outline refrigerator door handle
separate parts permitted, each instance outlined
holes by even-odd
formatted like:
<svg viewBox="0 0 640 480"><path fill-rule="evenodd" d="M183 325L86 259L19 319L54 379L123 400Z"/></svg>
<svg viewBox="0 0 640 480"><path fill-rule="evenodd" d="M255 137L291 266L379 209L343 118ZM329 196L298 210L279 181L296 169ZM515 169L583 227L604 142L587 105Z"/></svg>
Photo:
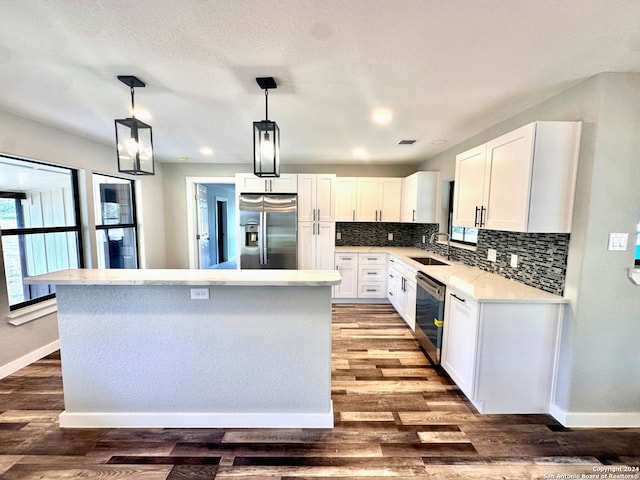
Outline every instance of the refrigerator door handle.
<svg viewBox="0 0 640 480"><path fill-rule="evenodd" d="M264 213L260 211L259 216L258 241L259 255L259 264L262 265L264 264L263 257L263 250L264 238L263 233L264 217Z"/></svg>
<svg viewBox="0 0 640 480"><path fill-rule="evenodd" d="M261 224L262 232L262 247L263 251L262 255L263 265L268 265L268 258L267 251L268 253L267 234L267 222L268 214L262 211L262 219Z"/></svg>

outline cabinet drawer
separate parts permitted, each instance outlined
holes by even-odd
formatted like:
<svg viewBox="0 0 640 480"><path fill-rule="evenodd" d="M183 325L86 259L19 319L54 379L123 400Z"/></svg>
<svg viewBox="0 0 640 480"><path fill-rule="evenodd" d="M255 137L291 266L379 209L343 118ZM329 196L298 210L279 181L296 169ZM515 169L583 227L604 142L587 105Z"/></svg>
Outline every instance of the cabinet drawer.
<svg viewBox="0 0 640 480"><path fill-rule="evenodd" d="M354 253L350 254L342 253L338 253L340 254L335 254L335 262L337 266L337 264L344 265L351 265L355 267L358 263L358 255Z"/></svg>
<svg viewBox="0 0 640 480"><path fill-rule="evenodd" d="M386 269L385 265L365 265L359 264L359 281L365 282L378 281L385 281L386 273Z"/></svg>
<svg viewBox="0 0 640 480"><path fill-rule="evenodd" d="M359 253L359 265L385 265L386 261L386 254L367 254Z"/></svg>
<svg viewBox="0 0 640 480"><path fill-rule="evenodd" d="M386 287L385 289L386 284L383 282L359 282L359 287L358 298L384 298L387 296Z"/></svg>

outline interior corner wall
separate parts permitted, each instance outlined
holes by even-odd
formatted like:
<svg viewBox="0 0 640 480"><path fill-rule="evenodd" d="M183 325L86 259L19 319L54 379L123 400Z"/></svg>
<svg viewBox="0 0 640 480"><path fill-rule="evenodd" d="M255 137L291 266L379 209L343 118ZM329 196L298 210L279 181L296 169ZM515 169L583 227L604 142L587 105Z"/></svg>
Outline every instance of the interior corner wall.
<svg viewBox="0 0 640 480"><path fill-rule="evenodd" d="M568 300L561 338L553 403L568 414L640 413L640 350L635 345L640 337L640 290L627 279L627 269L633 265L633 251L607 252L608 232L628 232L633 239L640 212L640 169L637 164L640 147L640 74L603 73L584 81L580 84L482 132L420 165L421 170L439 169L444 172L454 172L457 154L530 122L538 120L582 120L583 124L572 228L570 239L565 295Z"/></svg>

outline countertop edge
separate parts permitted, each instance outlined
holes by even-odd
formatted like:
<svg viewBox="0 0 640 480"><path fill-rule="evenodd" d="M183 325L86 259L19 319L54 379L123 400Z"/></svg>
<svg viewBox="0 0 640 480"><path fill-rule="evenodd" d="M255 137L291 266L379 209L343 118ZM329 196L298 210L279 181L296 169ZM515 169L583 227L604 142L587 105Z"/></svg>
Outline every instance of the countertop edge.
<svg viewBox="0 0 640 480"><path fill-rule="evenodd" d="M336 253L386 253L400 258L403 262L443 283L447 286L471 297L479 303L499 303L566 304L570 301L564 297L553 294L511 279L458 262L449 260L430 251L412 247L383 247L341 246L336 248ZM412 260L410 256L430 256L450 264L442 266L426 266Z"/></svg>

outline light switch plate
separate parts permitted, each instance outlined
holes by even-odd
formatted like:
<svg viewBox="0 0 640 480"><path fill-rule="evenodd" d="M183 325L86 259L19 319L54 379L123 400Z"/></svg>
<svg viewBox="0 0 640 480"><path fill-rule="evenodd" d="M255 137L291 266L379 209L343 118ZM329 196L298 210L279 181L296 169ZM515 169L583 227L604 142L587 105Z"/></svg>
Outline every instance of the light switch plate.
<svg viewBox="0 0 640 480"><path fill-rule="evenodd" d="M608 251L626 251L627 249L628 237L628 233L610 233L609 238Z"/></svg>
<svg viewBox="0 0 640 480"><path fill-rule="evenodd" d="M497 258L497 251L494 249L489 248L487 254L487 259L492 262L496 262Z"/></svg>

